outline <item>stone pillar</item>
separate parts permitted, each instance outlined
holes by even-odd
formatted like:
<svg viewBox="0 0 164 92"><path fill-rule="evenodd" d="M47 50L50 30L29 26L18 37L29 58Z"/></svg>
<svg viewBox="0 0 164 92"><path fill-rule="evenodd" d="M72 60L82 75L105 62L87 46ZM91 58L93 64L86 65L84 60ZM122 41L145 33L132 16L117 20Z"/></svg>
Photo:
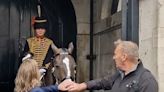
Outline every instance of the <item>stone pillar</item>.
<svg viewBox="0 0 164 92"><path fill-rule="evenodd" d="M158 23L156 24L158 24L157 28L158 34L158 47L157 45L158 49L157 51L158 51L157 55L158 53L158 76L159 88L159 92L164 92L164 67L163 69L164 65L164 0L156 0L158 1L157 5L158 3L158 14L157 12L158 16Z"/></svg>
<svg viewBox="0 0 164 92"><path fill-rule="evenodd" d="M89 62L90 64L89 60L86 59L86 55L90 54L89 53L89 40L90 24L90 0L72 0L72 4L73 3L76 14L77 22L77 68L78 66L77 71L77 82L81 82L89 80Z"/></svg>
<svg viewBox="0 0 164 92"><path fill-rule="evenodd" d="M156 78L156 79L158 78L157 67L157 0L140 0L139 5L139 49L140 57L143 62L144 66L150 70Z"/></svg>

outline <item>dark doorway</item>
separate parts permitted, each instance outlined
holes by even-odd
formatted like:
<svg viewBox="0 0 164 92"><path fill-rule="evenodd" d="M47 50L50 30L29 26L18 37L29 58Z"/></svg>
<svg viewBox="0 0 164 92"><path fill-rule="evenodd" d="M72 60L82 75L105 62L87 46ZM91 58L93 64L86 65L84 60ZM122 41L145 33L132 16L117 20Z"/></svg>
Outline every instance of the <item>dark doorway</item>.
<svg viewBox="0 0 164 92"><path fill-rule="evenodd" d="M14 81L18 67L19 67L20 62L19 58L23 49L25 42L26 38L32 36L33 32L31 24L31 20L33 16L37 16L37 0L0 0L0 26L1 30L0 39L1 44L0 45L0 91L3 92L12 92L14 87ZM58 47L67 47L69 43L69 42L73 42L75 49L73 53L73 55L76 59L76 39L77 29L75 12L71 1L69 0L41 0L42 13L48 20L50 26L49 27L47 32L47 36L52 39L57 46Z"/></svg>

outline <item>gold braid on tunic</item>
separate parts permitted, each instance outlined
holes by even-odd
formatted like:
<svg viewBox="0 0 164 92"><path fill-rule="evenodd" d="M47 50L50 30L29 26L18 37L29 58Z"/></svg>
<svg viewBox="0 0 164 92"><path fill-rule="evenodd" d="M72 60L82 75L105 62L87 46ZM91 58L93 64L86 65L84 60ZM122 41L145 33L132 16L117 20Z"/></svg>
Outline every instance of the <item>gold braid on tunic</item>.
<svg viewBox="0 0 164 92"><path fill-rule="evenodd" d="M33 37L28 39L27 40L29 46L30 52L32 52L34 55L33 59L34 58L37 62L39 67L42 67L43 62L45 58L49 48L53 42L51 42L53 41L45 37L41 38Z"/></svg>

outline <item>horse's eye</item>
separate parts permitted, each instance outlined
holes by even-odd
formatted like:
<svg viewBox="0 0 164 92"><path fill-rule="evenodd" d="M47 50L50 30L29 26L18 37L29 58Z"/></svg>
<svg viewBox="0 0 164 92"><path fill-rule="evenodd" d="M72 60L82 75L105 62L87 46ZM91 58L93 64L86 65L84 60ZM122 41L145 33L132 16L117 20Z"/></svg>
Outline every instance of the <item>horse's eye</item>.
<svg viewBox="0 0 164 92"><path fill-rule="evenodd" d="M55 67L57 68L61 65L57 65L56 63Z"/></svg>

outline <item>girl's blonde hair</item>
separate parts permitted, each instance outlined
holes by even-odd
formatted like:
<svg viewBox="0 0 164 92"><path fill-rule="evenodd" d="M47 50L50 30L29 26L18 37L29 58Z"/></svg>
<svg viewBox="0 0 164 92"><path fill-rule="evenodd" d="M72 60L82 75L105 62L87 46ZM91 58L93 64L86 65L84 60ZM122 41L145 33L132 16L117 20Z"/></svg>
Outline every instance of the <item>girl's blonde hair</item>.
<svg viewBox="0 0 164 92"><path fill-rule="evenodd" d="M29 92L33 87L40 86L40 82L39 78L40 80L40 75L39 70L37 64L37 62L35 60L31 59L28 59L24 60L22 64L21 64L16 77L15 82L15 87L14 92Z"/></svg>

